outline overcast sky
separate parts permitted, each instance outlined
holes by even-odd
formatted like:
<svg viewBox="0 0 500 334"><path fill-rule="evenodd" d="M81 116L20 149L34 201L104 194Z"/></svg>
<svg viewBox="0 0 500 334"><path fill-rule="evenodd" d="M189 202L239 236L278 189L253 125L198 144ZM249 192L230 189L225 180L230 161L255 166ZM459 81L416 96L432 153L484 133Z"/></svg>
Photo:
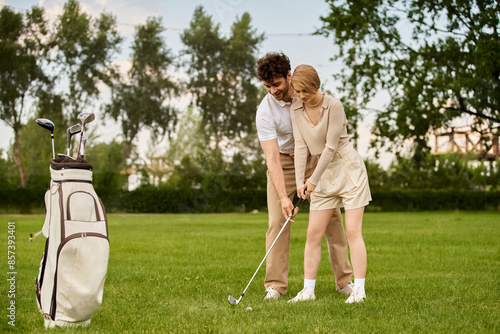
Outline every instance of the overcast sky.
<svg viewBox="0 0 500 334"><path fill-rule="evenodd" d="M133 37L135 25L146 23L148 17L161 17L165 28L164 36L168 47L172 50L173 54L177 54L183 46L178 35L188 27L196 7L201 5L214 21L220 24L221 33L229 33L231 26L243 13L248 12L252 20L252 26L260 33L264 33L266 38L259 51L259 57L270 51L281 51L288 55L292 64L292 69L301 64L310 64L317 69L325 88L335 93L337 84L331 75L340 69L341 63L335 63L330 60L336 50L330 38L309 35L321 27L320 16L328 13L328 5L322 0L273 0L255 0L251 1L235 0L120 0L79 0L85 11L95 17L103 11L112 13L116 18L121 35L125 38L120 57L122 61L127 60L130 54L129 44ZM17 11L23 11L37 5L43 6L51 19L55 19L61 12L65 1L61 0L0 0L0 6L8 5ZM364 158L370 154L366 151L368 143L367 132L373 120L367 119L360 127L359 131L362 136L359 148L360 153ZM13 137L13 131L0 121L0 148L7 149ZM119 128L110 124L105 128L102 122L93 126L109 129L119 132ZM140 147L148 144L146 136L142 136ZM374 106L379 107L385 103L379 99ZM100 118L96 110L96 119ZM101 136L102 140L106 140L106 136Z"/></svg>

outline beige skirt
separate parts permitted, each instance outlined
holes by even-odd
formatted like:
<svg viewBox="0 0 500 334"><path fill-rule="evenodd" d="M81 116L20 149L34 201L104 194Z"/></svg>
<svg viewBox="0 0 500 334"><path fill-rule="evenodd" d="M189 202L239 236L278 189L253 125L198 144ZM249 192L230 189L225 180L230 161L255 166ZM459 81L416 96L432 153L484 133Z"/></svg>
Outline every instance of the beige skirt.
<svg viewBox="0 0 500 334"><path fill-rule="evenodd" d="M314 191L311 195L311 199L310 210L323 210L343 207L348 210L364 207L372 200L369 185L366 167L361 157L351 144L347 142L334 156L321 177Z"/></svg>

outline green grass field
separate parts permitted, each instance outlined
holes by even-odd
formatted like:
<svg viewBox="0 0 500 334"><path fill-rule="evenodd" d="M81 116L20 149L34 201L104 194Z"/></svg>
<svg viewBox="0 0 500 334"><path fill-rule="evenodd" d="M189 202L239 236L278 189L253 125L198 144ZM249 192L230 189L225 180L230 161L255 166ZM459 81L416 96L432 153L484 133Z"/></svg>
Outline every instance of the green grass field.
<svg viewBox="0 0 500 334"><path fill-rule="evenodd" d="M366 213L363 232L368 253L367 301L356 305L344 304L346 297L335 292L333 275L329 267L325 243L316 289L317 301L292 304L285 302L303 288L303 252L308 214L299 214L292 228L289 293L278 301L264 302L264 265L239 305L231 307L227 301L228 294L239 297L265 254L264 237L267 227L267 214L151 215L109 215L111 253L102 306L95 314L89 327L69 330L58 329L53 332L98 333L500 333L500 214L494 213L445 212L424 212L420 213ZM43 319L36 306L34 283L45 241L42 235L30 243L28 234L41 230L43 215L17 216L0 215L2 225L0 243L3 254L1 264L3 276L1 287L1 332L43 333ZM7 287L7 222L16 222L16 328L9 327L6 309L9 301ZM249 305L254 311L245 311Z"/></svg>

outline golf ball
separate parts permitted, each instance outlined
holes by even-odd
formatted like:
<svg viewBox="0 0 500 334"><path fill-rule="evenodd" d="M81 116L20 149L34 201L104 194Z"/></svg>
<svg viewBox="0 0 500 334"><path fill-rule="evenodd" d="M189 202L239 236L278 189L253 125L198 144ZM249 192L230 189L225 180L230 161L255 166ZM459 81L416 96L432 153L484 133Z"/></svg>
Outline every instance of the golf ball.
<svg viewBox="0 0 500 334"><path fill-rule="evenodd" d="M247 307L246 310L247 311L252 311L252 308L251 307Z"/></svg>

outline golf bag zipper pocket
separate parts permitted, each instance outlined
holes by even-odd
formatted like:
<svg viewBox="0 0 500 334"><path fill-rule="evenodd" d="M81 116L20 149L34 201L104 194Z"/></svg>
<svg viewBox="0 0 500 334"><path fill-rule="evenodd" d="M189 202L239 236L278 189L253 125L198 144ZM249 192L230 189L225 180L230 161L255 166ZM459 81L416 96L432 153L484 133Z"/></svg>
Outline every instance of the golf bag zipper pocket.
<svg viewBox="0 0 500 334"><path fill-rule="evenodd" d="M69 195L67 199L66 212L66 219L69 221L73 220L77 220L91 222L96 222L101 221L101 216L97 199L89 192L83 191L75 191Z"/></svg>
<svg viewBox="0 0 500 334"><path fill-rule="evenodd" d="M109 252L109 241L105 234L93 232L78 232L70 235L61 242L57 251L57 262L55 270L54 283L50 314L50 319L55 320L57 313L57 305L62 306L66 315L73 319L80 320L84 320L89 318L101 304L103 287L106 275Z"/></svg>

